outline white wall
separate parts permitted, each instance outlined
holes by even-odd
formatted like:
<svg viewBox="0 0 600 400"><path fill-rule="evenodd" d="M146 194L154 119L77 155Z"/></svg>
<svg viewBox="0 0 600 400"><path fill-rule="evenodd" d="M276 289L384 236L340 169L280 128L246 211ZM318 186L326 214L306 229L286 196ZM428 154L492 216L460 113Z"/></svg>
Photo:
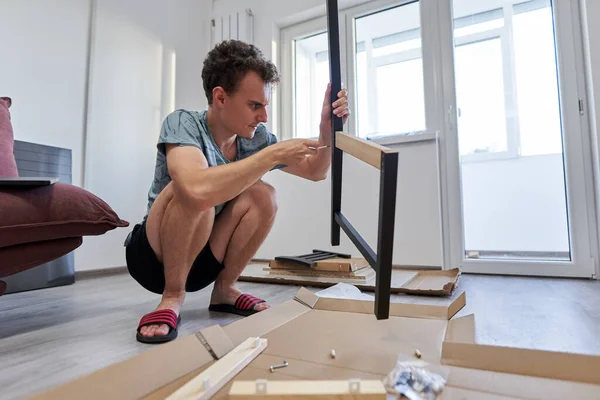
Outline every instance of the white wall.
<svg viewBox="0 0 600 400"><path fill-rule="evenodd" d="M207 51L208 41L205 21L199 17L206 14L206 2L187 0L168 2L157 0L98 0L95 15L95 24L93 36L89 107L87 157L85 183L87 189L104 199L121 217L131 223L130 228L114 230L100 237L88 237L76 255L77 270L105 268L125 265L125 252L123 243L132 226L141 221L146 212L147 194L153 178L156 154L156 144L163 118L176 108L200 109L206 107L201 78L202 62Z"/></svg>
<svg viewBox="0 0 600 400"><path fill-rule="evenodd" d="M82 185L83 132L84 128L84 108L90 0L30 0L26 1L0 0L0 77L0 96L12 97L13 103L11 108L12 122L16 139L72 149L72 180L74 185Z"/></svg>
<svg viewBox="0 0 600 400"><path fill-rule="evenodd" d="M73 155L73 184L81 186L102 198L124 219L134 224L140 221L145 212L148 191L153 175L157 139L163 118L175 108L200 109L206 107L201 78L202 63L208 48L209 31L204 16L208 15L209 1L189 0L164 1L158 0L30 0L26 1L0 0L0 95L14 98L11 110L16 139L69 148ZM132 227L118 229L98 237L86 237L82 246L75 251L75 269L82 270L125 265L123 241ZM90 23L92 28L89 99L86 92ZM89 102L87 121L85 110L86 98ZM90 11L94 8L94 18L90 22Z"/></svg>

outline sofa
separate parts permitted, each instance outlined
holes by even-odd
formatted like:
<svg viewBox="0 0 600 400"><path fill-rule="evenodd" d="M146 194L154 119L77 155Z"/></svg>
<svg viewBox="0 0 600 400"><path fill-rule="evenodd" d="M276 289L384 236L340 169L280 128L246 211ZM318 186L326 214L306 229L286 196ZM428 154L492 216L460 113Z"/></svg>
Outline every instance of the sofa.
<svg viewBox="0 0 600 400"><path fill-rule="evenodd" d="M104 201L92 193L74 185L59 182L45 186L0 185L0 296L7 290L6 283L1 279L25 270L37 267L71 252L83 244L83 236L100 235L117 228L130 226L128 222L119 218L116 212ZM18 172L14 155L14 134L11 119L10 109L12 102L11 97L0 97L0 178L18 178Z"/></svg>

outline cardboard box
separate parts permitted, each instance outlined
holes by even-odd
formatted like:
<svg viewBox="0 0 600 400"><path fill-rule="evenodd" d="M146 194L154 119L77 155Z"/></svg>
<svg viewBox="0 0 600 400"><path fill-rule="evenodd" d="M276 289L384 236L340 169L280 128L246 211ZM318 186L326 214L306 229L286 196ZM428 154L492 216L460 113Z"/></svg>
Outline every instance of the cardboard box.
<svg viewBox="0 0 600 400"><path fill-rule="evenodd" d="M401 293L434 296L450 296L458 286L461 273L459 268L448 270L432 270L398 269L392 269L391 293ZM376 277L374 273L365 277L364 283L354 281L346 277L298 275L273 275L265 263L253 263L246 267L239 278L240 281L312 286L325 288L333 286L339 283L349 283L364 291L375 291L376 283Z"/></svg>
<svg viewBox="0 0 600 400"><path fill-rule="evenodd" d="M113 365L40 394L34 399L164 399L248 338L259 336L268 340L267 348L216 394L215 398L227 398L229 389L235 380L312 380L383 379L394 367L399 356L412 356L417 348L423 356L419 361L436 369L449 380L442 399L600 399L600 357L583 356L475 345L475 321L473 315L451 319L466 303L466 294L462 294L446 306L434 305L392 303L388 320L377 321L373 314L374 302L370 300L355 300L320 297L302 287L294 299L224 327L214 326L200 332L151 349L133 358ZM269 366L287 360L290 366L270 372ZM334 359L329 356L332 349L337 353Z"/></svg>

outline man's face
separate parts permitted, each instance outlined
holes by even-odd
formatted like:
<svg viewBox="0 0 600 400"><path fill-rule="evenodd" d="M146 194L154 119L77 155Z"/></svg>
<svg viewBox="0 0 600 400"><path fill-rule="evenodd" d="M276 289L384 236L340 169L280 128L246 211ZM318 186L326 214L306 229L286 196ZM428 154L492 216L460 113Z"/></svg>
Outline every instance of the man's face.
<svg viewBox="0 0 600 400"><path fill-rule="evenodd" d="M271 87L262 80L259 75L251 71L241 80L236 91L230 95L223 94L222 111L223 122L228 130L244 138L252 138L258 124L267 122L267 113L266 108L269 103Z"/></svg>

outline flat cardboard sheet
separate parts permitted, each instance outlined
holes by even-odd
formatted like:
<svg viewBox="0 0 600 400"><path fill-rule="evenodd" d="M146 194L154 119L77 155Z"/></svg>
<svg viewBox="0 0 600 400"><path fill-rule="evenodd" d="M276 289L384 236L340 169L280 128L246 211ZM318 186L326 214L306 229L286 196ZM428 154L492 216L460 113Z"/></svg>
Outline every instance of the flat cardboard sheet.
<svg viewBox="0 0 600 400"><path fill-rule="evenodd" d="M136 399L141 398L180 378L185 375L209 365L214 359L196 335L190 335L156 347L130 359L117 363L33 397L33 399L56 400L107 399Z"/></svg>
<svg viewBox="0 0 600 400"><path fill-rule="evenodd" d="M400 293L437 296L450 296L459 284L460 269L444 270L412 270L394 269L392 272L391 293ZM281 284L302 285L327 288L339 283L349 283L364 291L375 292L376 274L369 276L364 283L358 283L352 279L321 276L289 276L271 275L263 262L247 265L238 280L242 281L272 283Z"/></svg>
<svg viewBox="0 0 600 400"><path fill-rule="evenodd" d="M413 354L416 349L420 349L424 359L439 360L441 353L441 344L444 338L447 321L428 319L416 319L401 317L393 317L387 320L377 321L373 315L319 310L313 310L266 334L269 344L264 353L286 360L298 360L332 366L341 366L357 371L369 372L384 375L392 371L399 353ZM333 348L336 352L336 359L331 359L329 355ZM363 354L370 354L366 358Z"/></svg>
<svg viewBox="0 0 600 400"><path fill-rule="evenodd" d="M40 399L164 399L214 363L217 357L250 337L262 337L268 340L267 348L218 392L215 398L225 398L234 380L294 380L383 379L393 368L399 356L428 364L448 380L442 399L448 400L551 399L600 399L600 385L565 381L571 379L596 382L599 378L600 357L524 351L475 344L475 320L473 315L452 318L466 303L464 292L446 306L393 303L390 319L378 321L372 313L372 301L320 297L306 289L300 289L294 299L221 328L213 327L201 331L209 350L197 335L191 335L150 349L142 354L50 390L33 398ZM279 364L284 360L290 363L288 367L269 372L269 365ZM527 358L548 364L539 368ZM423 354L419 360L413 356L416 348ZM336 358L330 358L330 349L336 349ZM555 363L563 364L553 370ZM526 376L533 374L550 376Z"/></svg>

